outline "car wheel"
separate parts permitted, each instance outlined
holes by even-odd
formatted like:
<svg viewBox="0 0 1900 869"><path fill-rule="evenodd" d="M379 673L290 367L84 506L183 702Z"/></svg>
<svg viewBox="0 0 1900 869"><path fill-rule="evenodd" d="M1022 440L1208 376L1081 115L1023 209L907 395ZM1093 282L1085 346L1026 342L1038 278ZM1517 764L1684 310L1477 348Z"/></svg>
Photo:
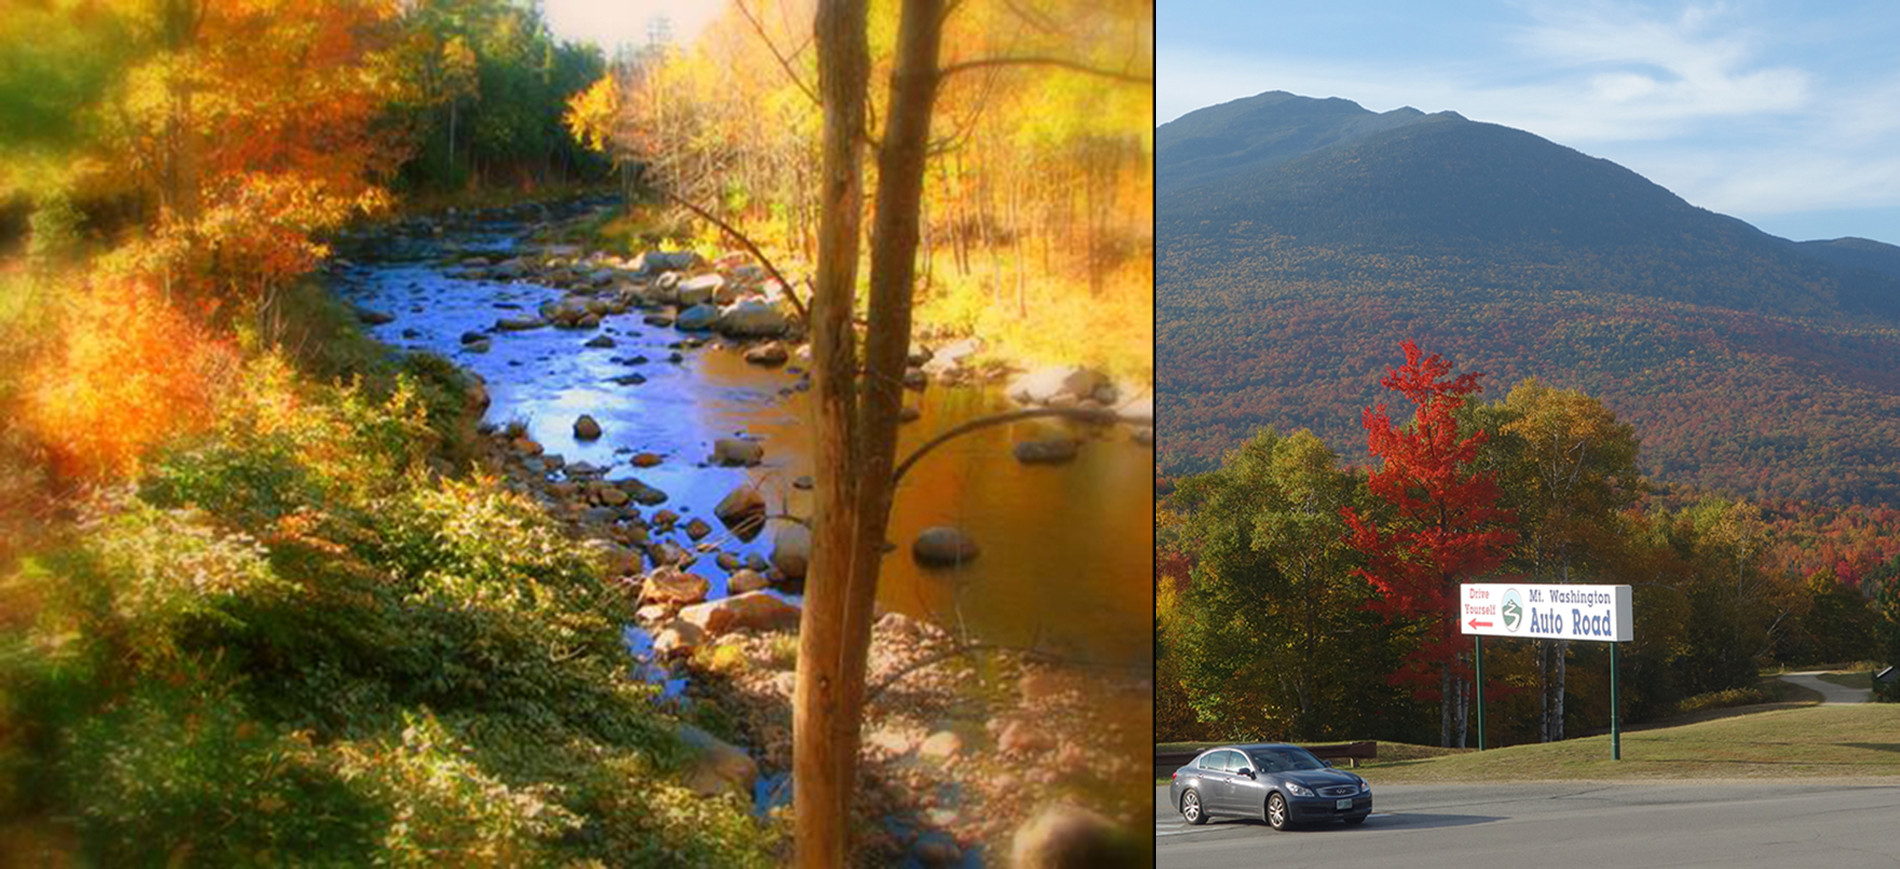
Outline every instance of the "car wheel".
<svg viewBox="0 0 1900 869"><path fill-rule="evenodd" d="M1363 816L1348 817L1344 819L1344 823L1349 826L1356 826L1363 823L1366 819L1367 816L1361 815Z"/></svg>
<svg viewBox="0 0 1900 869"><path fill-rule="evenodd" d="M1207 816L1197 791L1187 788L1181 799L1180 811L1185 820L1192 825L1201 825L1206 823Z"/></svg>
<svg viewBox="0 0 1900 869"><path fill-rule="evenodd" d="M1266 808L1266 820L1274 830L1285 830L1290 826L1287 803L1280 793L1275 792L1268 797Z"/></svg>

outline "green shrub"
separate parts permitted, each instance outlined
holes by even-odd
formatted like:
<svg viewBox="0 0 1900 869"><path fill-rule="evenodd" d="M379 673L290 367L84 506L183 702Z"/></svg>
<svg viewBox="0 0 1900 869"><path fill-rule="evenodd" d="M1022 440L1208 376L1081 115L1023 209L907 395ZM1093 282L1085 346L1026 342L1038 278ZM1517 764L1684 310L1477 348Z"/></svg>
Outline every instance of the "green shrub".
<svg viewBox="0 0 1900 869"><path fill-rule="evenodd" d="M405 714L399 738L338 746L337 754L344 779L362 785L392 809L393 822L384 829L377 862L390 866L516 866L552 864L551 843L582 826L583 820L557 802L560 789L544 783L512 788L474 762L472 749L452 736L432 714Z"/></svg>
<svg viewBox="0 0 1900 869"><path fill-rule="evenodd" d="M130 697L73 726L62 765L85 848L100 865L253 865L292 861L308 865L366 865L371 861L378 831L386 827L388 812L329 769L320 751L303 740L252 720L216 677L173 684L154 680L137 686Z"/></svg>

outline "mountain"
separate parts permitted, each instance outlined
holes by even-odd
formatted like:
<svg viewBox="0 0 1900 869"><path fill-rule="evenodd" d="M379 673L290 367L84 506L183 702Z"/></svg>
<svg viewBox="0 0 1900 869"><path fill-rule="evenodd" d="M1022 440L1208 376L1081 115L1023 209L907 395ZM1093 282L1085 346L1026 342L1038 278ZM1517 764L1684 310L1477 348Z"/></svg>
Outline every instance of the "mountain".
<svg viewBox="0 0 1900 869"><path fill-rule="evenodd" d="M1867 270L1890 277L1900 278L1900 246L1893 245L1858 237L1846 237L1837 239L1797 242L1793 243L1800 251L1808 255L1843 267Z"/></svg>
<svg viewBox="0 0 1900 869"><path fill-rule="evenodd" d="M1385 399L1376 383L1406 337L1468 369L1485 370L1492 398L1525 376L1584 390L1602 399L1644 437L1646 470L1664 481L1744 494L1900 503L1900 265L1900 248L1860 239L1794 243L1696 206L1627 169L1516 129L1408 109L1376 114L1344 100L1316 100L1275 92L1191 113L1157 129L1157 239L1157 370L1162 419L1159 461L1165 474L1205 469L1259 425L1311 428L1351 459L1365 460L1359 408Z"/></svg>
<svg viewBox="0 0 1900 869"><path fill-rule="evenodd" d="M1434 117L1408 107L1377 115L1350 101L1336 98L1315 101L1278 90L1196 111L1157 128L1157 149L1166 149L1171 156L1167 166L1156 165L1157 194L1208 184L1221 178L1273 165L1309 152Z"/></svg>

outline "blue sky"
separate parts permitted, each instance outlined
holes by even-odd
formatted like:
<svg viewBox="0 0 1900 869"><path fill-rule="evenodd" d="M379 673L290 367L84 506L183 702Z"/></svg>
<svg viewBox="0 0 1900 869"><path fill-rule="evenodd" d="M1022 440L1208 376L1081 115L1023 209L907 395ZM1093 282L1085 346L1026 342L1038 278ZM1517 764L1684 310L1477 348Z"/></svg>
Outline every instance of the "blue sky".
<svg viewBox="0 0 1900 869"><path fill-rule="evenodd" d="M1164 123L1197 108L1271 90L1349 99L1377 112L1408 105L1429 112L1451 109L1469 118L1515 127L1629 167L1700 206L1742 218L1773 234L1802 239L1857 235L1900 245L1900 5L1888 2L1618 2L1527 0L1252 2L1161 0L1158 4L1157 121Z"/></svg>

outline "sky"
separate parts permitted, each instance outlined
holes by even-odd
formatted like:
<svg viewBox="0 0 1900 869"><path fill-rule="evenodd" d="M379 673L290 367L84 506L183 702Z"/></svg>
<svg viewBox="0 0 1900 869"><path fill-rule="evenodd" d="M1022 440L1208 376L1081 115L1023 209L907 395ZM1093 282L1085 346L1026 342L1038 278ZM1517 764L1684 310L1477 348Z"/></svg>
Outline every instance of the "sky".
<svg viewBox="0 0 1900 869"><path fill-rule="evenodd" d="M557 38L575 42L591 42L599 46L610 58L621 43L636 46L646 44L649 20L662 16L668 19L673 39L680 43L690 42L722 9L723 3L718 0L544 0L544 12L550 29Z"/></svg>
<svg viewBox="0 0 1900 869"><path fill-rule="evenodd" d="M1900 5L1880 0L1834 0L1825 3L1753 2L1598 2L1594 0L1328 0L1324 1L1162 0L1157 4L1157 122L1164 123L1195 109L1272 90L1352 100L1376 112L1407 106L1428 112L1453 110L1470 119L1515 127L1632 169L1696 205L1738 217L1768 232L1800 240L1857 235L1900 245Z"/></svg>

